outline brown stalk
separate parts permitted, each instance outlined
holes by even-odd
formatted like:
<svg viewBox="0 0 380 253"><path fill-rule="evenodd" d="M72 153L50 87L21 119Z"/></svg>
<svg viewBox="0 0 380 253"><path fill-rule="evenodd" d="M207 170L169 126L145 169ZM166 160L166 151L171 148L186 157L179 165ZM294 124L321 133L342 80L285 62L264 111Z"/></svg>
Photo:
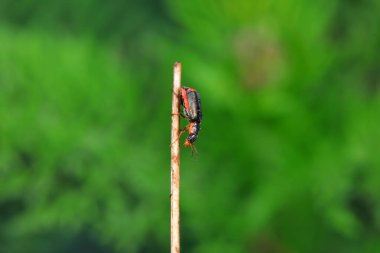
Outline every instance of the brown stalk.
<svg viewBox="0 0 380 253"><path fill-rule="evenodd" d="M179 193L180 179L180 150L179 146L180 132L180 103L179 98L181 82L181 67L182 67L180 62L176 62L174 65L173 88L172 97L172 111L171 148L171 196L170 194L171 202L171 253L180 253L180 197Z"/></svg>

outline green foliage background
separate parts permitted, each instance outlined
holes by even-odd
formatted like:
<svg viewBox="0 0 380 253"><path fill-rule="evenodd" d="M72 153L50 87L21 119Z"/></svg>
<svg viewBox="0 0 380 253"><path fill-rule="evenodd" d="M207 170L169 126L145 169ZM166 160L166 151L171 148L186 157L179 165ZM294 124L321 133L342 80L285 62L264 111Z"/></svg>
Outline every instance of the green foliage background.
<svg viewBox="0 0 380 253"><path fill-rule="evenodd" d="M201 93L204 118L197 146L199 154L193 158L190 151L182 147L181 176L181 231L183 252L258 252L262 253L283 252L380 252L380 204L380 130L380 63L380 2L375 0L345 1L341 0L301 1L225 1L121 0L101 1L1 0L0 5L0 232L0 251L10 253L39 252L169 252L170 184L170 107L173 63L178 60L183 63L183 84L198 89Z"/></svg>

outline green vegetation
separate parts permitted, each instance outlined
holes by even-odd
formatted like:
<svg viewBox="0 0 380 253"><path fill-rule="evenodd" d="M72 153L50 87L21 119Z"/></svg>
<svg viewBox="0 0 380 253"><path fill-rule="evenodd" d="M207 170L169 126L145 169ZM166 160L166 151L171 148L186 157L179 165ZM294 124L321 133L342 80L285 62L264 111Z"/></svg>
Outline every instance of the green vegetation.
<svg viewBox="0 0 380 253"><path fill-rule="evenodd" d="M261 1L256 3L248 1L101 1L22 1L2 0L0 4L0 239L0 251L10 253L93 252L169 252L170 188L170 107L173 63L179 59L183 65L183 84L198 89L202 97L203 114L202 130L197 142L198 156L192 157L190 149L181 148L181 223L182 251L195 253L228 252L284 253L293 252L323 253L328 252L371 253L380 251L379 231L380 195L380 116L380 50L380 4L377 0L345 1Z"/></svg>

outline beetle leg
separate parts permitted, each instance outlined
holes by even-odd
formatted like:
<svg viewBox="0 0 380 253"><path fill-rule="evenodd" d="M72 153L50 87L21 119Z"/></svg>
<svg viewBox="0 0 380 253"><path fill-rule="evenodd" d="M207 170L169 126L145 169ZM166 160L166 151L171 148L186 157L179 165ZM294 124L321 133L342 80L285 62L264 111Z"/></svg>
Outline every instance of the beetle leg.
<svg viewBox="0 0 380 253"><path fill-rule="evenodd" d="M174 113L170 114L173 116L174 115L179 115L187 120L189 119L184 115L182 111L181 110L179 114L178 113Z"/></svg>
<svg viewBox="0 0 380 253"><path fill-rule="evenodd" d="M183 113L184 112L180 110L180 113L181 117L182 117L189 121L188 117Z"/></svg>
<svg viewBox="0 0 380 253"><path fill-rule="evenodd" d="M178 141L178 140L184 132L188 131L188 130L190 126L191 125L187 125L186 127L180 130L179 137L175 140L169 145L171 147L172 146L174 142Z"/></svg>
<svg viewBox="0 0 380 253"><path fill-rule="evenodd" d="M188 130L190 126L190 124L188 125L184 128L180 130L180 137L184 132L188 131Z"/></svg>
<svg viewBox="0 0 380 253"><path fill-rule="evenodd" d="M173 88L172 89L172 93L174 93L178 98L179 96L179 94L175 92Z"/></svg>

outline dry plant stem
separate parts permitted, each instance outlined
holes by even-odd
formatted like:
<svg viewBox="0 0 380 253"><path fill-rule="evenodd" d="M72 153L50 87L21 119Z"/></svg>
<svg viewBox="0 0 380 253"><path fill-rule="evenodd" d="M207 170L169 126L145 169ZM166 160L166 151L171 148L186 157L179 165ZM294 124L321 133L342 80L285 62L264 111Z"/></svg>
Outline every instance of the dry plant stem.
<svg viewBox="0 0 380 253"><path fill-rule="evenodd" d="M172 103L172 113L171 148L171 215L171 253L180 253L180 204L179 206L180 199L179 195L180 177L180 150L179 146L180 128L180 103L178 95L180 91L181 81L181 63L177 62L174 65L174 69Z"/></svg>

